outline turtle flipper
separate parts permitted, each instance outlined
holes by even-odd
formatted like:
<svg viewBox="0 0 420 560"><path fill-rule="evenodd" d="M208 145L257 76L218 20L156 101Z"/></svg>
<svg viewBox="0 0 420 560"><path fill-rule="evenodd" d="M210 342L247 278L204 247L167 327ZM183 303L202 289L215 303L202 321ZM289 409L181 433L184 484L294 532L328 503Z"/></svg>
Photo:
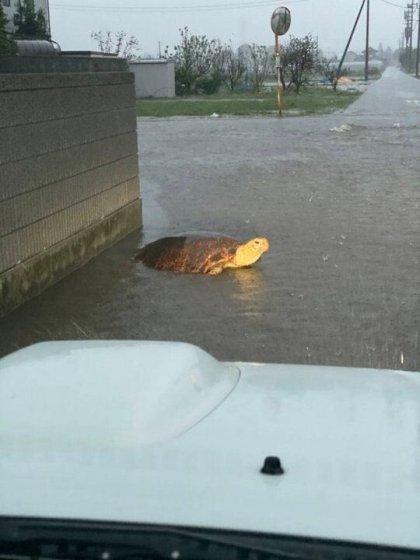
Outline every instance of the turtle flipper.
<svg viewBox="0 0 420 560"><path fill-rule="evenodd" d="M208 273L210 275L218 275L222 273L223 269L223 267L221 266L219 267L215 267L209 270Z"/></svg>

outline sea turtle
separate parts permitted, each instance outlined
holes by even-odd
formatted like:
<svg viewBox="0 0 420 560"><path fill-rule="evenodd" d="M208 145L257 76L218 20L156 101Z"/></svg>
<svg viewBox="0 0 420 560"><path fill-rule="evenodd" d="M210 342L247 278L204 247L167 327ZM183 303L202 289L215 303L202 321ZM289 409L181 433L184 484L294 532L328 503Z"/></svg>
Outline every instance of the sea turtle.
<svg viewBox="0 0 420 560"><path fill-rule="evenodd" d="M226 268L233 268L244 267L254 264L269 248L269 241L265 238L254 238L244 243L227 236L217 236L213 237L196 235L187 235L161 238L139 249L133 260L142 261L145 265L160 270L168 270L176 272L209 274L214 275L220 274Z"/></svg>

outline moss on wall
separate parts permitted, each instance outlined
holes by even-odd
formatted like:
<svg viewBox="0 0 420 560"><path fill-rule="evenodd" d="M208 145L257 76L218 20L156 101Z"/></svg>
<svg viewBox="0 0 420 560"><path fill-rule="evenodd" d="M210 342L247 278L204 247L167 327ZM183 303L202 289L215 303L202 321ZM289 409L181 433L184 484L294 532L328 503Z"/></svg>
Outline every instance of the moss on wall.
<svg viewBox="0 0 420 560"><path fill-rule="evenodd" d="M25 301L39 294L44 290L81 266L105 249L124 237L129 233L141 227L141 200L138 199L115 212L102 220L55 245L34 257L16 266L0 275L0 316L5 315Z"/></svg>

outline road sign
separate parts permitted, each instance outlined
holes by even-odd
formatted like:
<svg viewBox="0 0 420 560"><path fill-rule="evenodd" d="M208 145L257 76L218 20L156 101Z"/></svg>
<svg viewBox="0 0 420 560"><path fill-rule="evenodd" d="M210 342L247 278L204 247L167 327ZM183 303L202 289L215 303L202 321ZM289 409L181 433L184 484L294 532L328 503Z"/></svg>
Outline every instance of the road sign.
<svg viewBox="0 0 420 560"><path fill-rule="evenodd" d="M280 7L273 11L271 19L271 27L275 37L276 68L277 76L277 91L278 113L280 118L282 115L283 103L282 94L281 71L280 43L279 36L284 35L289 29L291 22L291 14L289 9L285 7Z"/></svg>
<svg viewBox="0 0 420 560"><path fill-rule="evenodd" d="M271 19L271 27L274 34L279 35L284 35L289 29L291 22L291 14L289 9L285 7L278 7L273 13Z"/></svg>

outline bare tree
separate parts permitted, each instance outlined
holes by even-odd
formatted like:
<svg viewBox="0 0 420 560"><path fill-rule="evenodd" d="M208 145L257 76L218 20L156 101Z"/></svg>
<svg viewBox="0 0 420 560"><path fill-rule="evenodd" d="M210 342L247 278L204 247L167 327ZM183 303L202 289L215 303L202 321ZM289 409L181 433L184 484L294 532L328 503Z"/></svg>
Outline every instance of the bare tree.
<svg viewBox="0 0 420 560"><path fill-rule="evenodd" d="M229 47L222 44L219 40L214 42L212 57L210 73L211 77L217 82L219 83L219 86L225 81L227 64L228 52Z"/></svg>
<svg viewBox="0 0 420 560"><path fill-rule="evenodd" d="M251 72L250 77L255 91L259 93L273 63L273 55L266 46L262 45L252 44L250 47Z"/></svg>
<svg viewBox="0 0 420 560"><path fill-rule="evenodd" d="M240 53L236 54L230 46L226 50L225 73L225 81L227 85L232 92L242 81L246 70L246 65L245 61L243 57Z"/></svg>
<svg viewBox="0 0 420 560"><path fill-rule="evenodd" d="M315 66L316 71L325 79L329 81L332 85L335 82L337 74L338 64L338 60L337 56L329 58L320 55L317 60Z"/></svg>
<svg viewBox="0 0 420 560"><path fill-rule="evenodd" d="M293 84L298 94L301 87L307 80L315 65L317 59L318 47L317 43L309 34L302 39L292 37L285 46L282 56L282 65L285 78L287 74L289 82L287 89Z"/></svg>
<svg viewBox="0 0 420 560"><path fill-rule="evenodd" d="M133 36L129 36L125 31L119 31L114 33L110 31L91 32L91 38L95 40L101 53L114 54L120 57L128 59L132 59L136 57L136 53L139 49L139 41Z"/></svg>

